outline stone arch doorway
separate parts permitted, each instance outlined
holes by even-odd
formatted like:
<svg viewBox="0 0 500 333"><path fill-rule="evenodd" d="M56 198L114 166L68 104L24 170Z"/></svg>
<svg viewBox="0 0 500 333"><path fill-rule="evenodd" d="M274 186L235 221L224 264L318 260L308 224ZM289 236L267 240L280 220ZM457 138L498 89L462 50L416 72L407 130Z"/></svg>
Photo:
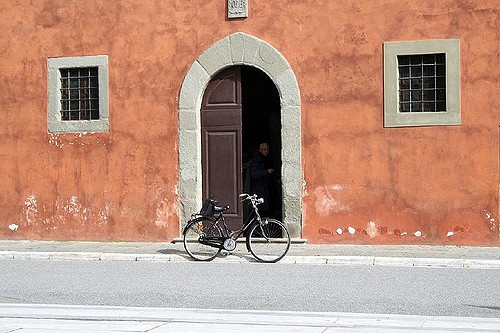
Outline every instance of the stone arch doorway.
<svg viewBox="0 0 500 333"><path fill-rule="evenodd" d="M266 208L260 212L266 216L282 220L281 141L281 109L279 95L275 85L265 73L254 67L237 65L225 68L213 77L205 90L201 105L202 180L202 198L213 196L231 207L225 212L226 222L234 231L241 228L247 206L242 204L238 196L242 193L252 193L249 167L252 159L259 154L260 143L267 143L270 147L269 155L266 161L266 166L274 171L266 178L268 197L266 196Z"/></svg>
<svg viewBox="0 0 500 333"><path fill-rule="evenodd" d="M301 152L301 119L300 94L296 78L290 66L286 60L276 49L266 42L244 33L235 33L215 43L199 56L190 68L183 82L179 97L179 192L180 222L182 227L192 213L200 209L202 202L201 127L200 111L203 95L206 87L213 77L224 68L241 65L258 68L270 78L278 90L281 109L281 157L282 165L281 172L283 199L283 220L289 228L293 238L301 238L302 222L302 175Z"/></svg>

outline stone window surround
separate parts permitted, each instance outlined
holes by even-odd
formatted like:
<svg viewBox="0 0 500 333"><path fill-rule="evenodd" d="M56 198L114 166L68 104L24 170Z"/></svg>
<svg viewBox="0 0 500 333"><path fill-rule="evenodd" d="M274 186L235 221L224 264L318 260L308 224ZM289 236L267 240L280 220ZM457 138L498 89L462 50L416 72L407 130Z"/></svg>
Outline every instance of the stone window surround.
<svg viewBox="0 0 500 333"><path fill-rule="evenodd" d="M426 40L395 42L388 42L384 43L384 127L421 126L444 125L460 125L460 54L459 39L437 39L433 40ZM444 53L446 57L446 112L423 112L405 113L399 112L398 99L398 80L397 55L425 54L432 54L434 53Z"/></svg>
<svg viewBox="0 0 500 333"><path fill-rule="evenodd" d="M96 55L94 56L62 57L58 58L48 58L48 132L52 133L85 132L109 132L110 128L109 123L109 114L108 61L108 55ZM60 108L61 93L60 68L83 68L86 67L98 67L99 93L99 120L76 120L63 121L61 118Z"/></svg>
<svg viewBox="0 0 500 333"><path fill-rule="evenodd" d="M301 146L301 104L299 87L294 72L284 57L270 44L257 38L241 32L237 32L220 40L205 50L191 66L184 79L179 96L179 178L180 224L182 228L189 219L192 213L198 212L202 205L201 131L200 111L202 99L205 89L212 78L219 72L227 67L244 65L256 67L266 73L275 84L279 93L281 106L282 142L281 156L282 164L283 212L283 220L288 227L293 238L300 238L302 231L302 179Z"/></svg>

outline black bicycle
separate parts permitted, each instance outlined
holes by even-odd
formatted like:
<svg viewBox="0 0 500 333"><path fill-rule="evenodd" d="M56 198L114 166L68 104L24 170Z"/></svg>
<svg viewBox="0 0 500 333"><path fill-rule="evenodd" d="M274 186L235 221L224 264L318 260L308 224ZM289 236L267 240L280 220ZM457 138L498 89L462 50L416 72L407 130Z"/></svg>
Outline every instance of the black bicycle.
<svg viewBox="0 0 500 333"><path fill-rule="evenodd" d="M289 250L291 242L289 232L283 223L275 219L260 216L257 206L265 201L256 195L240 194L244 201L249 201L252 210L246 219L242 229L235 231L230 230L225 221L223 212L227 210L230 206L219 205L217 201L210 199L206 200L200 213L193 214L184 229L183 234L184 248L194 260L207 261L213 260L222 250L231 251L235 250L238 238L245 235L247 248L258 261L272 263L277 262L283 258Z"/></svg>

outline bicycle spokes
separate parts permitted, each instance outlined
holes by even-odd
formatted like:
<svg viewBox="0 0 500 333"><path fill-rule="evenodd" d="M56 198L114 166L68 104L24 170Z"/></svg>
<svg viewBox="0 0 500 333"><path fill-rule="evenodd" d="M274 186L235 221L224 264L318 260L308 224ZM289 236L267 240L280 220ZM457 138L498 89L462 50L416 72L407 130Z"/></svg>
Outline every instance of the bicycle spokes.
<svg viewBox="0 0 500 333"><path fill-rule="evenodd" d="M247 245L250 251L259 261L268 262L276 262L285 256L289 249L290 243L290 237L287 229L280 221L272 219L267 219L261 223L256 223L251 229L247 238Z"/></svg>
<svg viewBox="0 0 500 333"><path fill-rule="evenodd" d="M193 259L206 261L211 260L220 252L221 247L222 229L212 220L206 217L202 217L191 221L187 224L184 233L184 246L187 252Z"/></svg>

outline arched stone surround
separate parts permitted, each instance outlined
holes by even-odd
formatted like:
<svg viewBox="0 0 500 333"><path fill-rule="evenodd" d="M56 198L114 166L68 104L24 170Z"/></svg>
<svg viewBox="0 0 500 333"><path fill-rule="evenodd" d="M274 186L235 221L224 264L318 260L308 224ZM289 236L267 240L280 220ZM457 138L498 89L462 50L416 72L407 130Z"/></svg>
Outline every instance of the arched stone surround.
<svg viewBox="0 0 500 333"><path fill-rule="evenodd" d="M297 81L292 69L284 57L270 44L257 38L244 33L238 32L219 40L200 55L198 59L193 63L185 77L181 89L179 99L179 192L181 228L194 212L198 212L202 204L201 128L200 111L202 99L205 89L213 76L224 68L241 65L253 66L265 72L275 84L279 93L281 106L282 142L282 157L283 218L290 231L293 238L300 238L302 227L302 175L301 152L301 106L300 93Z"/></svg>

